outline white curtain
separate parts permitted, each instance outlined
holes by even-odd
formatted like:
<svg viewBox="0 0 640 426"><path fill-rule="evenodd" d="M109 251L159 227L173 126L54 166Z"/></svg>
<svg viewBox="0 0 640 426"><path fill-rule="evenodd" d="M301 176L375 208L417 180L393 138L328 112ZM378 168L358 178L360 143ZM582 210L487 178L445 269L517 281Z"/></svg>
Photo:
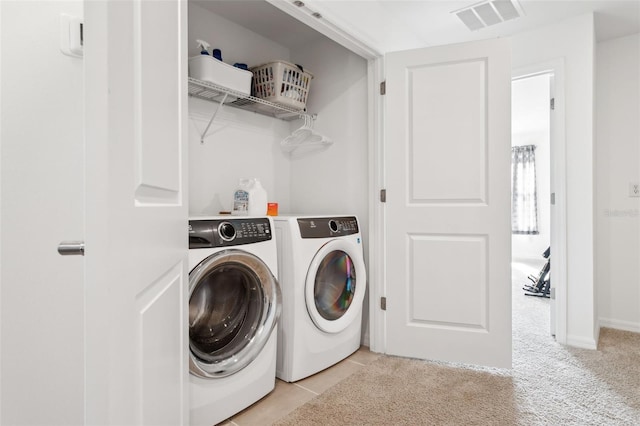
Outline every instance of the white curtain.
<svg viewBox="0 0 640 426"><path fill-rule="evenodd" d="M535 162L535 145L522 146L512 147L512 227L512 234L526 234L533 235L538 234L537 211L536 179Z"/></svg>

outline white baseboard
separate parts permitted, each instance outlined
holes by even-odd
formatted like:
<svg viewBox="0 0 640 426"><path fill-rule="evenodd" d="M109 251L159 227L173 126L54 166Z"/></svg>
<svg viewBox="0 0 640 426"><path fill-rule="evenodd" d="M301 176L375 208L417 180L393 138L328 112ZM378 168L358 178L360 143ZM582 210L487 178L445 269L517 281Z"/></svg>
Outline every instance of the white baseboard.
<svg viewBox="0 0 640 426"><path fill-rule="evenodd" d="M566 344L569 346L586 349L597 349L597 342L595 339L578 336L567 335L567 340Z"/></svg>
<svg viewBox="0 0 640 426"><path fill-rule="evenodd" d="M599 321L601 327L604 327L633 332L640 333L640 322L635 322L619 320L607 318L600 318Z"/></svg>
<svg viewBox="0 0 640 426"><path fill-rule="evenodd" d="M368 347L370 347L370 339L368 329L367 332L362 335L361 341L361 345Z"/></svg>

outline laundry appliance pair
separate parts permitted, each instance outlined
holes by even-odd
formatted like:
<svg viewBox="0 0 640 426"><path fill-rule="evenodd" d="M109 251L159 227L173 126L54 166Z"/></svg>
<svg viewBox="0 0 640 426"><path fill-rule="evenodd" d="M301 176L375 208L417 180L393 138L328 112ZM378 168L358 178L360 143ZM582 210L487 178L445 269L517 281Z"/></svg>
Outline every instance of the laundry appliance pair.
<svg viewBox="0 0 640 426"><path fill-rule="evenodd" d="M357 350L360 344L361 319L366 279L359 225L356 216L309 216L245 217L192 217L189 222L189 270L190 425L212 425L234 415L274 390L276 376L283 380L292 382L316 373L338 362Z"/></svg>

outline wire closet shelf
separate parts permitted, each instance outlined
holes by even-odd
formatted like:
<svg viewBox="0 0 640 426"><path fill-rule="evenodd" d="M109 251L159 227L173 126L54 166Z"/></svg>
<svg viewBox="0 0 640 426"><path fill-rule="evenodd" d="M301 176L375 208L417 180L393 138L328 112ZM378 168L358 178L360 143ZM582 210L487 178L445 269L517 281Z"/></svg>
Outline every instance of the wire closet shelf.
<svg viewBox="0 0 640 426"><path fill-rule="evenodd" d="M288 121L299 119L303 119L305 123L305 127L309 127L317 115L307 113L306 109L297 109L284 105L278 104L262 99L209 82L203 81L190 77L188 77L188 84L189 96L208 101L219 103L204 131L201 135L201 143L203 143L209 129L221 107L227 105L283 120ZM321 138L322 144L329 144L332 142L327 138ZM286 149L283 143L283 148L288 151L294 147L290 146ZM299 146L303 141L297 140L295 144ZM313 144L318 144L315 140Z"/></svg>
<svg viewBox="0 0 640 426"><path fill-rule="evenodd" d="M289 121L307 115L306 109L301 110L271 102L209 82L199 80L189 77L189 95L200 99L222 103L222 99L227 95L226 104L234 107L252 111L262 114Z"/></svg>

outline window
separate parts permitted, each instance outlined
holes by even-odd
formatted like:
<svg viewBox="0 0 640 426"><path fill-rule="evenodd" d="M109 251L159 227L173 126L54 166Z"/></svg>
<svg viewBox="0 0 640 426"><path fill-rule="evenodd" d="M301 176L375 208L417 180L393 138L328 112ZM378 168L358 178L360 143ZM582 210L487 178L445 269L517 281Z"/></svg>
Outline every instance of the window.
<svg viewBox="0 0 640 426"><path fill-rule="evenodd" d="M537 215L536 177L535 164L535 145L520 146L512 147L512 166L511 170L512 178L512 183L511 187L512 195L512 234L518 234L535 235L539 234L538 230Z"/></svg>

